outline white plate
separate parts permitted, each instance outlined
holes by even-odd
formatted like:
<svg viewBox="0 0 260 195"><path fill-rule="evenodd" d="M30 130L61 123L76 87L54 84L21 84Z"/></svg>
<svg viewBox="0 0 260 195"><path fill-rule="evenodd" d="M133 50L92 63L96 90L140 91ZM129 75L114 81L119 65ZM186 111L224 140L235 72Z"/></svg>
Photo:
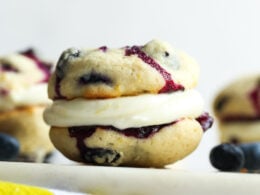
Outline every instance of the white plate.
<svg viewBox="0 0 260 195"><path fill-rule="evenodd" d="M29 163L0 162L0 180L4 180L50 188L101 195L155 195L190 194L194 195L199 194L251 194L260 194L260 175L256 174L229 173L213 172L194 172L190 171L169 169L135 168L113 167L91 166L81 165L77 164L71 165L45 164Z"/></svg>

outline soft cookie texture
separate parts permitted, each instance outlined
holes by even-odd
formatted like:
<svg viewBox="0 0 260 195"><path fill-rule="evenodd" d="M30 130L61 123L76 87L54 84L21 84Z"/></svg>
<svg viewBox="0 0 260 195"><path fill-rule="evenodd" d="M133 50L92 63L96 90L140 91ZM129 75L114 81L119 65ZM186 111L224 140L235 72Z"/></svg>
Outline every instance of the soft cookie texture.
<svg viewBox="0 0 260 195"><path fill-rule="evenodd" d="M184 119L174 124L165 126L160 131L160 132L153 135L148 138L138 139L131 136L126 136L119 132L104 128L96 128L94 133L90 137L86 137L83 141L86 147L90 151L91 155L87 156L83 160L77 147L77 138L71 137L67 128L52 127L50 133L51 139L56 147L67 157L72 160L95 164L112 165L134 166L149 167L163 167L163 166L184 158L187 154L191 153L198 145L202 137L203 131L200 125L196 120L188 119Z"/></svg>
<svg viewBox="0 0 260 195"><path fill-rule="evenodd" d="M199 69L195 60L183 52L174 49L166 43L154 40L141 47L134 46L117 49L112 49L105 47L92 50L87 50L69 49L63 52L57 65L56 73L51 76L48 90L50 99L61 98L71 99L80 97L85 98L107 98L136 95L146 93L153 93L155 94L166 91L173 91L184 88L188 89L196 86L198 79ZM164 86L171 82L173 77L175 82L168 86Z"/></svg>
<svg viewBox="0 0 260 195"><path fill-rule="evenodd" d="M57 64L56 69L50 78L48 92L50 98L54 100L52 106L45 111L44 118L51 126L50 137L55 147L70 159L88 164L111 166L163 167L179 160L191 153L198 146L204 131L212 125L212 120L210 116L203 113L203 102L201 96L193 88L197 85L199 73L199 67L193 58L169 45L168 43L157 40L153 40L142 46L128 46L117 49L109 48L105 46L96 49L82 50L72 48L63 52ZM173 100L177 113L168 112L169 105ZM80 112L81 120L76 116ZM85 120L84 118L91 119L97 120ZM154 116L156 120L150 120ZM143 102L142 107L139 102Z"/></svg>
<svg viewBox="0 0 260 195"><path fill-rule="evenodd" d="M254 74L252 75L244 76L234 81L225 87L219 92L214 100L213 105L214 112L217 118L220 132L220 138L222 142L252 142L260 140L260 74Z"/></svg>
<svg viewBox="0 0 260 195"><path fill-rule="evenodd" d="M50 104L50 100L48 100L47 91L47 82L50 76L51 64L40 60L35 54L33 50L30 49L24 52L11 54L0 57L0 131L8 134L14 137L19 141L20 147L19 155L16 161L20 161L43 162L48 155L54 150L54 148L48 136L49 131L49 127L43 120L42 115L46 105Z"/></svg>

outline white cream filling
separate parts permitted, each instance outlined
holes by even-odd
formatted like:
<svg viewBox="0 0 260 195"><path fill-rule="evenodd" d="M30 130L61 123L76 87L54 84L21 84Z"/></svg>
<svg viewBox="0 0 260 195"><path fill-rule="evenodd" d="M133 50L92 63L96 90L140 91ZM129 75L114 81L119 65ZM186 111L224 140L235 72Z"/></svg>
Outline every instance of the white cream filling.
<svg viewBox="0 0 260 195"><path fill-rule="evenodd" d="M39 84L32 86L28 88L24 88L12 90L10 91L5 95L0 96L0 111L5 111L13 109L16 107L22 106L39 105L43 104L41 105L50 104L51 102L49 98L48 100L47 89L47 85L48 84L44 83L43 84Z"/></svg>
<svg viewBox="0 0 260 195"><path fill-rule="evenodd" d="M123 129L131 127L138 127L163 124L171 122L183 117L196 118L203 112L203 101L201 95L195 90L188 90L183 92L182 91L169 94L157 94L155 95L151 94L128 97L124 97L108 99L96 100L76 99L68 101L64 100L58 100L45 110L44 114L44 118L47 123L53 126L64 127L90 125L111 125L120 129Z"/></svg>

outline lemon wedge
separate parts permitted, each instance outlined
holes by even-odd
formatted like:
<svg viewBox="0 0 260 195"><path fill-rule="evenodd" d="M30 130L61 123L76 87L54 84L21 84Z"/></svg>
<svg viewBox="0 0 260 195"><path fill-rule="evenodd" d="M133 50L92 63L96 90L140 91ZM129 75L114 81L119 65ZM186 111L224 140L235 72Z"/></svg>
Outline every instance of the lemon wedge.
<svg viewBox="0 0 260 195"><path fill-rule="evenodd" d="M30 186L22 184L18 184L9 182L6 182L0 181L0 195L54 195L53 193L45 189L40 188L38 187Z"/></svg>

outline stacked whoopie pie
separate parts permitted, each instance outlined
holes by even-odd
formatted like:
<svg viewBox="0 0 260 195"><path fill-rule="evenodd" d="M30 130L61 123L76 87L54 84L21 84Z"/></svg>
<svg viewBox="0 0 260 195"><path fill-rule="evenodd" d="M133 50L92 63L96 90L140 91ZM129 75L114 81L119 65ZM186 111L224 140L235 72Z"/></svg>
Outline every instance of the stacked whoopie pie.
<svg viewBox="0 0 260 195"><path fill-rule="evenodd" d="M183 158L190 153L198 146L204 131L212 126L212 119L208 114L203 112L203 101L200 95L194 88L197 84L199 73L199 68L196 61L183 52L173 48L167 43L157 40L153 40L143 46L128 46L117 49L112 49L105 46L96 49L82 50L72 48L63 52L57 64L56 69L50 79L48 88L49 98L53 99L53 104L45 111L44 116L46 122L51 125L50 136L54 146L70 159L89 164L118 166L161 167L179 160Z"/></svg>

